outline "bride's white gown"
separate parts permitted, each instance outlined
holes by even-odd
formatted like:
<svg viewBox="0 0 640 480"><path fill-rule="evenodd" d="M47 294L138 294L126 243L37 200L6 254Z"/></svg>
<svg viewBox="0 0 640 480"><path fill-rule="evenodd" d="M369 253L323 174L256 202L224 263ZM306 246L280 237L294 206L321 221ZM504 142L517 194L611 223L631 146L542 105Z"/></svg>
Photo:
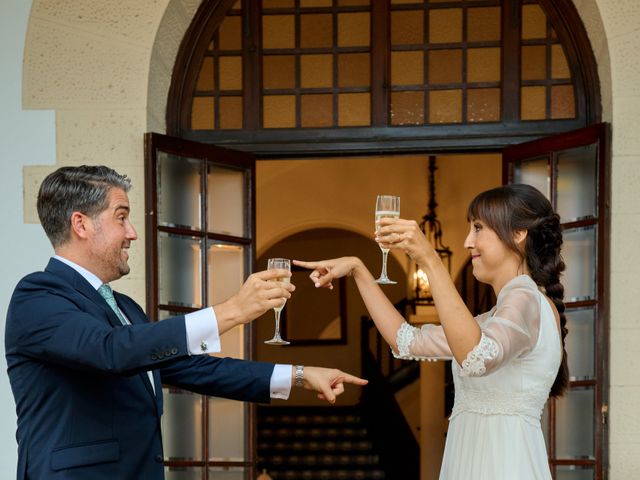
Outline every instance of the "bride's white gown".
<svg viewBox="0 0 640 480"><path fill-rule="evenodd" d="M455 388L455 400L447 436L440 480L532 480L551 479L545 445L540 423L540 417L561 362L561 342L556 320L548 301L530 277L522 275L513 279L500 291L495 308L475 318L483 331L481 340L461 366L454 360L452 365ZM425 360L436 358L451 358L452 354L447 344L442 327L430 325L418 329L404 323L397 333L399 353L394 353L397 357Z"/></svg>

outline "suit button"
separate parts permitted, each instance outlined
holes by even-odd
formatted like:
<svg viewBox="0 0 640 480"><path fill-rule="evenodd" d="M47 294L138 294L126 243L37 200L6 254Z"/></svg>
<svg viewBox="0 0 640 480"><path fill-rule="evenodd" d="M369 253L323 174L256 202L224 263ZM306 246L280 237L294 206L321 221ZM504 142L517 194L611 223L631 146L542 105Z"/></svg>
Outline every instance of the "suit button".
<svg viewBox="0 0 640 480"><path fill-rule="evenodd" d="M158 454L157 456L156 454L155 461L158 463L162 463L163 461L163 456L160 454Z"/></svg>
<svg viewBox="0 0 640 480"><path fill-rule="evenodd" d="M156 354L152 354L151 357L152 360L154 361L158 359L158 358Z"/></svg>
<svg viewBox="0 0 640 480"><path fill-rule="evenodd" d="M164 352L164 356L167 357L171 356L171 352L172 351L168 350Z"/></svg>
<svg viewBox="0 0 640 480"><path fill-rule="evenodd" d="M171 354L174 355L176 355L178 353L178 349L175 347L174 346L171 350Z"/></svg>

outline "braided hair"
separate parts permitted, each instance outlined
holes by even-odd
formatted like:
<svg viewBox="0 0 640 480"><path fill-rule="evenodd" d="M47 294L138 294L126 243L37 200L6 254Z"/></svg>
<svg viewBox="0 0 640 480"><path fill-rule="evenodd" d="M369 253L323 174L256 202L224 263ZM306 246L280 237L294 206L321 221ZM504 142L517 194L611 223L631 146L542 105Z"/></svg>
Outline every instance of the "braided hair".
<svg viewBox="0 0 640 480"><path fill-rule="evenodd" d="M550 394L555 397L563 394L569 384L569 377L565 339L568 331L566 325L565 306L563 302L564 288L560 281L560 276L565 268L560 252L563 241L559 215L555 213L549 200L536 188L523 184L511 184L486 191L478 195L469 206L467 215L468 219L476 219L484 221L508 248L517 253L527 266L531 277L553 302L559 314L563 354L561 364ZM514 237L514 232L526 230L527 234L524 251L517 246Z"/></svg>

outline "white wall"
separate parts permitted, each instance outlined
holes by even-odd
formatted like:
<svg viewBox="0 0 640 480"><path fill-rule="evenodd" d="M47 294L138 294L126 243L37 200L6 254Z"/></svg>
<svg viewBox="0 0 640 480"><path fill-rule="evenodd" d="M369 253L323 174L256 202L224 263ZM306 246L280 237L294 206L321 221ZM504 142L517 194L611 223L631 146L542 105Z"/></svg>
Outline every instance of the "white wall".
<svg viewBox="0 0 640 480"><path fill-rule="evenodd" d="M0 95L0 177L2 184L0 191L0 204L2 208L2 234L0 238L0 249L3 253L3 273L0 277L0 329L3 371L7 369L4 353L4 327L8 303L15 284L25 274L44 267L52 251L51 247L40 225L24 224L22 203L23 189L23 166L52 164L55 160L55 120L53 111L23 111L21 105L21 95L23 47L31 4L31 0L1 0L0 8L0 63L2 67ZM0 480L15 478L17 451L15 436L16 419L14 403L6 373L0 376L0 469Z"/></svg>

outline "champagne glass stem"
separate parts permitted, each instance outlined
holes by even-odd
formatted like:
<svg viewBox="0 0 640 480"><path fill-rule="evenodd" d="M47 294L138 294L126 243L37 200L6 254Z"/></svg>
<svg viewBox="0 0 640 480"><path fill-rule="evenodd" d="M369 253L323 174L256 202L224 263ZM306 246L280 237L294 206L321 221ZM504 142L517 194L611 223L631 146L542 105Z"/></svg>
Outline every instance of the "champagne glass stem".
<svg viewBox="0 0 640 480"><path fill-rule="evenodd" d="M382 271L380 277L382 279L388 279L387 268L387 262L389 250L387 249L382 249L383 260L382 263Z"/></svg>
<svg viewBox="0 0 640 480"><path fill-rule="evenodd" d="M281 338L280 331L280 322L281 310L276 310L274 311L275 315L275 329L274 338L278 338L279 339Z"/></svg>

